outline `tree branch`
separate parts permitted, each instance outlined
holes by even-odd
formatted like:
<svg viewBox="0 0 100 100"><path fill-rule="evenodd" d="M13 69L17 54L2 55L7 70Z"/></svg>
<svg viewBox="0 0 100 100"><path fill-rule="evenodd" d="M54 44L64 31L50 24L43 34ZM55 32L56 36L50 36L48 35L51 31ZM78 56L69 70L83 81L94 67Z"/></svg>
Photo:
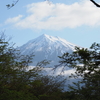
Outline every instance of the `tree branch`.
<svg viewBox="0 0 100 100"><path fill-rule="evenodd" d="M9 9L16 5L17 4L19 0L14 1L12 4L10 4L6 5L8 9Z"/></svg>
<svg viewBox="0 0 100 100"><path fill-rule="evenodd" d="M100 5L99 4L92 0L90 0L92 3L98 7L100 7Z"/></svg>

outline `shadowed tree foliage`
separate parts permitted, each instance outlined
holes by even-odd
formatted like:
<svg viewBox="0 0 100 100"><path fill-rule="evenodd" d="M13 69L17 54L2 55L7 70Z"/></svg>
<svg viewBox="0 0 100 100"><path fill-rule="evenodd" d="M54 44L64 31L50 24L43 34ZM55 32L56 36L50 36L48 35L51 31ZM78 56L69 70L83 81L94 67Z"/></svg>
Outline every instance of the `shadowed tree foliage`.
<svg viewBox="0 0 100 100"><path fill-rule="evenodd" d="M86 48L82 48L76 47L76 51L75 51L71 54L67 53L63 54L64 55L59 58L61 58L60 65L63 65L64 67L68 66L66 67L74 68L75 70L75 74L73 74L72 73L71 78L79 79L78 82L73 82L74 86L73 85L69 85L70 91L70 95L71 93L76 97L78 97L74 100L100 100L100 44L98 44L94 43L89 49Z"/></svg>
<svg viewBox="0 0 100 100"><path fill-rule="evenodd" d="M41 71L42 68L40 67L44 65L48 62L45 61L41 61L43 62L37 64L38 67L37 67L30 69L28 68L30 63L31 63L34 55L27 55L25 56L20 54L20 51L19 51L13 47L14 46L10 44L9 41L6 41L5 36L2 34L0 38L0 100L66 100L68 99L63 99L64 97L63 90L64 84L64 80L61 80L61 77L45 76L39 73L43 73Z"/></svg>
<svg viewBox="0 0 100 100"><path fill-rule="evenodd" d="M29 62L30 64L33 57L33 55L28 56L28 55L26 56L20 55L19 51L14 48L12 44L11 46L7 41L6 43L5 36L2 34L0 38L0 100L12 100L12 99L17 97L18 95L19 100L21 99L22 100L21 97L21 96L27 100L29 100L26 98L31 97L31 94L27 95L27 96L25 95L28 91L27 92L28 84L30 81L29 79L33 77L36 77L37 73L34 69L27 71L25 70L28 68Z"/></svg>

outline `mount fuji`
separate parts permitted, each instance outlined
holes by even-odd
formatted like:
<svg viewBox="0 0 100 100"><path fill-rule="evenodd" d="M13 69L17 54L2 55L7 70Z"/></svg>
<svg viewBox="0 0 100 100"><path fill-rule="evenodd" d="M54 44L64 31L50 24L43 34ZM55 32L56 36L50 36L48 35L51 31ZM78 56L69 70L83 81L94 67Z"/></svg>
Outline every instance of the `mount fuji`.
<svg viewBox="0 0 100 100"><path fill-rule="evenodd" d="M50 63L50 67L51 65L52 67L57 64L58 64L59 60L60 60L58 56L60 56L64 54L65 52L69 52L70 53L74 51L75 50L75 46L77 46L73 44L66 41L66 40L56 36L56 37L51 36L44 34L40 36L32 40L31 40L25 44L20 47L19 48L19 49L23 55L28 55L32 53L35 55L33 61L34 62L30 65L34 66L39 62L45 60L45 59L49 61L51 61Z"/></svg>

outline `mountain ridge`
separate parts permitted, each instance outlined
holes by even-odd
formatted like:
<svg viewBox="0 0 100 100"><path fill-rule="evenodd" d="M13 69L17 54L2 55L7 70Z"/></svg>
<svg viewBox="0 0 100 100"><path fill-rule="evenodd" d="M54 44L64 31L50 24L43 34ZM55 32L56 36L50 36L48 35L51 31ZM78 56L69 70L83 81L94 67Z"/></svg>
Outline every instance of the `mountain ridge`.
<svg viewBox="0 0 100 100"><path fill-rule="evenodd" d="M51 65L53 66L57 64L59 60L58 56L61 56L63 53L68 52L70 53L74 51L76 49L74 49L76 45L75 45L71 43L66 41L66 40L56 36L57 37L50 36L46 34L44 34L36 38L29 41L25 44L20 47L19 48L22 54L24 55L28 55L32 53L32 51L35 55L32 65L36 65L36 63L41 61L45 59L50 60L51 60Z"/></svg>

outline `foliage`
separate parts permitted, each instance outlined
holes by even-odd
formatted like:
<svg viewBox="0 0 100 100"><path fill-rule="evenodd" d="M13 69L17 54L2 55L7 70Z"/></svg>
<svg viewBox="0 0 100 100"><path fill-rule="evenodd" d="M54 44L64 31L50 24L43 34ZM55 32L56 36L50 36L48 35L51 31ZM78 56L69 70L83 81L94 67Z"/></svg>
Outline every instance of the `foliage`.
<svg viewBox="0 0 100 100"><path fill-rule="evenodd" d="M49 63L45 60L37 64L37 67L36 67L32 69L28 69L29 65L32 61L34 55L33 54L24 56L25 55L21 55L20 51L19 51L13 47L9 41L6 41L4 35L1 35L0 40L0 100L99 100L100 98L99 93L100 95L100 44L98 44L94 43L90 48L91 49L75 47L76 51L75 51L71 54L67 53L63 54L60 58L61 58L60 63L60 67L62 64L65 68L66 66L72 68L76 69L75 73L70 76L72 78L79 79L78 82L73 82L74 85L69 84L69 90L64 91L65 79L60 76L55 77L51 76L44 76L41 74L39 73L42 73L41 69L42 69L44 65L48 64Z"/></svg>
<svg viewBox="0 0 100 100"><path fill-rule="evenodd" d="M28 69L29 65L32 61L34 55L27 55L25 56L20 54L20 51L19 51L11 45L8 40L7 42L4 35L1 35L0 40L0 100L67 100L65 99L61 99L65 96L63 96L62 88L63 90L64 81L59 81L59 78L50 76L44 76L40 74L41 70L41 65L43 68L43 64L47 64L47 62L45 60L37 64L38 67L36 67L32 69Z"/></svg>
<svg viewBox="0 0 100 100"><path fill-rule="evenodd" d="M79 99L80 100L99 100L100 98L100 94L99 96L100 92L100 44L98 44L94 43L89 49L85 48L82 48L76 47L76 51L75 51L71 54L67 53L63 54L63 56L59 58L61 58L60 65L61 65L73 68L75 69L75 74L72 74L71 77L74 77L76 80L76 78L80 79L79 81L75 83L74 81L74 86L68 86L70 87L70 91L74 93L75 97L77 97L77 100Z"/></svg>

